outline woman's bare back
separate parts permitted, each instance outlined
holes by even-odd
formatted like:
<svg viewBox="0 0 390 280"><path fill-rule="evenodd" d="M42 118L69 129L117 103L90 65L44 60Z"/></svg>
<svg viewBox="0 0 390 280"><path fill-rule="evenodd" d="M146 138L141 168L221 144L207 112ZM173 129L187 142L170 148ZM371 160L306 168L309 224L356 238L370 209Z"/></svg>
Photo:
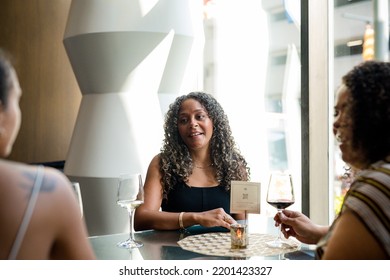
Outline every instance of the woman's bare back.
<svg viewBox="0 0 390 280"><path fill-rule="evenodd" d="M64 175L58 171L50 168L44 168L43 177L36 203L34 208L19 250L15 259L95 259L94 254L87 239L87 232L84 222L81 218L80 212L70 183ZM26 211L37 174L38 167L8 161L0 160L0 249L0 259L8 259L18 231Z"/></svg>

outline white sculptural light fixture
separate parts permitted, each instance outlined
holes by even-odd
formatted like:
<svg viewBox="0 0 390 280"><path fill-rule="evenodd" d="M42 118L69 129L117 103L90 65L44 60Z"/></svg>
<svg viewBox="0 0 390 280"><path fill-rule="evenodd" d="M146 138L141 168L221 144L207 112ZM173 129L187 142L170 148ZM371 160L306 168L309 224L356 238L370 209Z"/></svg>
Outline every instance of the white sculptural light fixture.
<svg viewBox="0 0 390 280"><path fill-rule="evenodd" d="M159 150L162 140L162 116L159 101L159 93L180 94L192 56L195 42L195 33L199 31L202 19L193 13L201 9L201 1L185 0L118 0L114 1L96 0L72 0L64 37L64 44L82 94L82 99L64 169L65 174L73 181L79 182L82 193L85 217L90 235L106 234L127 231L127 217L115 204L116 179L123 173L138 173L145 174L148 163Z"/></svg>

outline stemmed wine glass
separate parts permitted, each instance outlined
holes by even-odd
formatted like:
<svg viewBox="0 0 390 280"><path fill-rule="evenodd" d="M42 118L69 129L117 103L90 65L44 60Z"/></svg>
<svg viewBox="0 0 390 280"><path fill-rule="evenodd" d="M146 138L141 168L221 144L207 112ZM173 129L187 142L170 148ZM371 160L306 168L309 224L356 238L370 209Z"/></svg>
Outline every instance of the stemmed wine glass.
<svg viewBox="0 0 390 280"><path fill-rule="evenodd" d="M130 226L130 230L129 239L118 243L117 247L129 249L143 247L143 243L134 240L134 231L133 229L134 215L136 208L143 204L143 184L141 174L136 174L125 174L120 176L118 186L117 200L117 204L122 207L127 209L129 216Z"/></svg>
<svg viewBox="0 0 390 280"><path fill-rule="evenodd" d="M282 211L282 210L290 206L295 202L293 186L291 174L279 172L276 172L271 174L269 183L268 187L267 198L267 203L271 205L276 208L279 215ZM281 248L289 244L285 242L281 239L281 225L279 225L279 231L277 239L266 243L267 245L274 248Z"/></svg>
<svg viewBox="0 0 390 280"><path fill-rule="evenodd" d="M83 204L82 199L80 186L78 182L72 182L72 185L75 192L77 201L80 209L81 217L83 217Z"/></svg>

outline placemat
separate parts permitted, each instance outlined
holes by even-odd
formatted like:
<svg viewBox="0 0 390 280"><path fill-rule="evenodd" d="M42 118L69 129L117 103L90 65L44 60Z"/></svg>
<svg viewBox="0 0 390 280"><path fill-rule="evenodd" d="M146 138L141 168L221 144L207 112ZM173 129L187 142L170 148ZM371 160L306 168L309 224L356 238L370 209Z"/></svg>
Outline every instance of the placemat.
<svg viewBox="0 0 390 280"><path fill-rule="evenodd" d="M291 240L285 240L288 244L285 248L272 248L267 246L265 242L274 240L276 237L272 235L262 234L250 233L248 237L249 243L246 249L231 249L230 237L230 233L214 232L216 233L208 233L188 236L178 241L179 246L183 249L194 252L206 255L245 258L255 256L264 256L277 255L300 250L300 244Z"/></svg>

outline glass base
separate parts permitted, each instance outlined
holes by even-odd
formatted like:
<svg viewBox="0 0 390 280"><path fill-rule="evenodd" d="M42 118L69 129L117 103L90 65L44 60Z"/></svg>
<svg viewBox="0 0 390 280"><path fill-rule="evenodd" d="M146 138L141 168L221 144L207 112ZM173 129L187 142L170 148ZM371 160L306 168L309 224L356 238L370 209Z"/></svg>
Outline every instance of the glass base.
<svg viewBox="0 0 390 280"><path fill-rule="evenodd" d="M142 247L143 245L143 243L134 240L128 239L128 240L117 243L117 246L120 248L129 249Z"/></svg>
<svg viewBox="0 0 390 280"><path fill-rule="evenodd" d="M266 242L266 244L268 247L277 248L291 248L292 246L286 242L284 242L284 241L280 239L277 239L272 241Z"/></svg>

